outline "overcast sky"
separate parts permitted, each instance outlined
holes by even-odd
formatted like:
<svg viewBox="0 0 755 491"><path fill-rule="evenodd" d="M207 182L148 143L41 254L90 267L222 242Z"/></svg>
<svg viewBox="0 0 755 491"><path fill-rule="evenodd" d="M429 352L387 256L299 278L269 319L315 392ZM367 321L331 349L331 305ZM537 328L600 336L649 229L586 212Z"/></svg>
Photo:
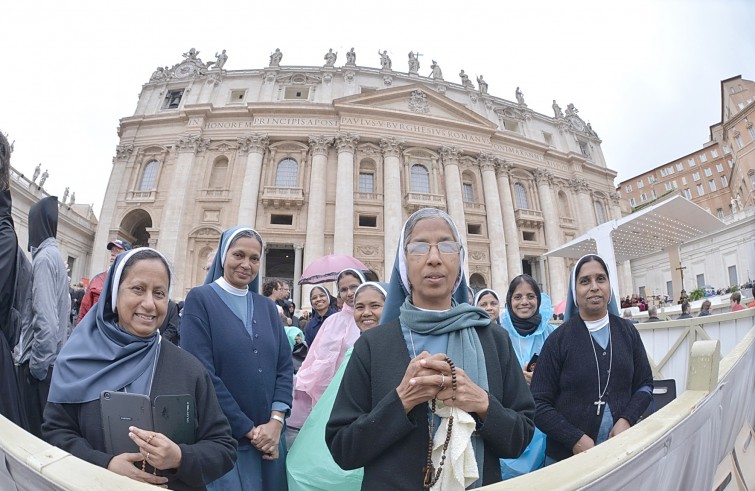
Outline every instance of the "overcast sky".
<svg viewBox="0 0 755 491"><path fill-rule="evenodd" d="M489 84L489 93L514 101L514 89L520 85L529 108L550 116L553 98L564 108L572 102L600 136L609 167L619 172L615 183L699 149L709 138L709 126L720 121L720 80L739 75L751 80L755 77L755 0L635 1L618 3L609 1L438 1L322 2L291 0L286 2L216 1L135 1L127 2L42 0L5 2L0 15L0 59L5 60L0 83L0 129L16 142L11 164L29 177L38 163L50 173L45 189L59 196L67 185L76 193L77 203L92 203L98 217L110 173L119 119L133 114L139 92L157 66L172 65L182 60L181 54L194 46L204 61L213 60L215 51L228 50L227 70L266 67L270 52L279 47L284 54L282 65L321 65L328 47L340 52L337 67L345 63L345 51L354 46L358 65L379 67L378 49L388 49L396 71L407 71L406 55L410 50L422 52L420 74L428 75L432 58L440 64L446 80L459 82L457 74L464 68L472 80L481 73Z"/></svg>

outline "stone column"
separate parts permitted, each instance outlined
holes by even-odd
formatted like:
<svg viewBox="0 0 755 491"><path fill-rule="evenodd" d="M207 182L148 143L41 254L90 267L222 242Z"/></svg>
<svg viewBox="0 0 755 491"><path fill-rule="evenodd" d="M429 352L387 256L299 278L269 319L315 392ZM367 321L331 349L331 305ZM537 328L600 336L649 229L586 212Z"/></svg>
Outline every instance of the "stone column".
<svg viewBox="0 0 755 491"><path fill-rule="evenodd" d="M576 203L578 210L578 220L579 230L582 235L595 226L594 225L594 212L589 197L589 192L588 185L585 179L576 177L574 177L569 180L569 186L575 196L574 202Z"/></svg>
<svg viewBox="0 0 755 491"><path fill-rule="evenodd" d="M550 251L559 246L561 242L559 235L559 219L558 214L554 206L551 188L551 184L553 177L550 171L541 168L537 168L535 174L535 178L537 185L543 216L546 245ZM566 289L564 288L566 281L564 262L563 258L559 257L550 257L548 260L548 289L545 291L550 295L553 300L554 304L566 297Z"/></svg>
<svg viewBox="0 0 755 491"><path fill-rule="evenodd" d="M189 190L196 154L202 154L209 144L211 140L203 138L199 135L186 133L180 136L176 144L176 148L178 153L173 173L170 177L170 188L177 191L167 193L160 226L160 237L158 243L158 249L174 264L182 264L181 259L185 252L185 247L179 247L179 232L182 222L182 217L186 199L192 199L193 194ZM182 268L177 268L175 285L183 285L183 273ZM185 238L180 243L185 244Z"/></svg>
<svg viewBox="0 0 755 491"><path fill-rule="evenodd" d="M611 208L611 214L610 219L619 220L622 216L620 205L620 196L617 191L610 192Z"/></svg>
<svg viewBox="0 0 755 491"><path fill-rule="evenodd" d="M481 153L478 158L478 164L481 170L489 241L491 276L492 288L502 296L508 288L507 259L506 255L505 236L499 196L495 176L495 169L496 159L490 155Z"/></svg>
<svg viewBox="0 0 755 491"><path fill-rule="evenodd" d="M301 278L302 269L303 249L303 245L299 244L294 244L295 254L294 274L293 283L293 299L296 306L301 309L302 308L301 301L301 292L302 288L299 285L299 281Z"/></svg>
<svg viewBox="0 0 755 491"><path fill-rule="evenodd" d="M459 167L459 151L456 147L442 146L440 151L445 174L445 182L446 200L448 212L454 221L461 235L463 245L467 252L467 257L469 257L469 250L467 242L467 232L463 202L462 185ZM465 264L465 274L468 279L469 276L469 262Z"/></svg>
<svg viewBox="0 0 755 491"><path fill-rule="evenodd" d="M403 211L401 189L401 171L399 157L403 142L393 138L380 140L380 145L383 152L383 173L384 183L383 187L384 203L383 229L384 233L384 274L383 281L388 282L391 276L398 244L398 240L403 222Z"/></svg>
<svg viewBox="0 0 755 491"><path fill-rule="evenodd" d="M338 160L336 190L335 222L334 231L334 253L353 256L354 214L354 157L358 136L351 134L340 134L336 136L335 143L338 153Z"/></svg>
<svg viewBox="0 0 755 491"><path fill-rule="evenodd" d="M504 236L506 240L507 267L509 275L509 279L522 274L522 267L519 246L519 232L517 227L509 178L513 166L510 162L500 161L497 167L497 180L504 231Z"/></svg>
<svg viewBox="0 0 755 491"><path fill-rule="evenodd" d="M309 137L311 155L311 165L309 195L307 209L307 225L304 255L304 268L316 259L324 255L325 249L325 223L326 189L327 156L329 147L333 144L333 137L319 135ZM301 294L308 300L311 286L306 286Z"/></svg>
<svg viewBox="0 0 755 491"><path fill-rule="evenodd" d="M88 272L90 278L106 269L109 252L105 247L110 238L110 227L118 228L120 224L112 223L122 190L121 186L126 186L129 181L126 175L127 165L133 151L133 145L117 145L116 154L112 163L113 167L104 198L93 246L93 250ZM161 165L165 165L164 161Z"/></svg>
<svg viewBox="0 0 755 491"><path fill-rule="evenodd" d="M261 182L261 178L263 159L264 154L269 143L269 137L265 134L255 133L238 139L238 142L240 150L247 153L247 157L242 186L238 213L237 224L250 226L254 228L256 224L257 211Z"/></svg>

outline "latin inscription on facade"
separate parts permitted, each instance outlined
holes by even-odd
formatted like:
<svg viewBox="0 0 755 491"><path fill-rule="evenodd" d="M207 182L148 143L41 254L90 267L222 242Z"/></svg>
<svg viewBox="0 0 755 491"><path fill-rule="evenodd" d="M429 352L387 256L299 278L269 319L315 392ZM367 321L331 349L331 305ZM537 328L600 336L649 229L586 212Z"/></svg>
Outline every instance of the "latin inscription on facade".
<svg viewBox="0 0 755 491"><path fill-rule="evenodd" d="M569 171L569 166L565 164L546 159L545 159L543 155L530 151L508 145L504 145L493 143L492 148L506 155L515 155L540 162L554 169L565 171Z"/></svg>
<svg viewBox="0 0 755 491"><path fill-rule="evenodd" d="M365 118L343 117L340 124L387 129L448 138L452 138L468 142L476 143L489 144L489 138L481 136L473 135L445 128L440 128L432 127L411 123L377 120Z"/></svg>

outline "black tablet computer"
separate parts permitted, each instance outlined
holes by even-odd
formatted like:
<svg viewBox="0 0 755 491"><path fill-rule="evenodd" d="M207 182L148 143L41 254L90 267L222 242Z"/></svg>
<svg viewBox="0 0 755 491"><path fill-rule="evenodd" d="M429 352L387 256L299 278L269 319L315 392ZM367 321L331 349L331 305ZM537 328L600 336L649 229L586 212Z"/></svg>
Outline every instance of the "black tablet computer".
<svg viewBox="0 0 755 491"><path fill-rule="evenodd" d="M146 430L153 430L152 405L150 399L146 395L112 391L102 391L100 397L102 423L105 440L106 451L114 456L123 453L137 453L139 449L129 436L129 427L134 426Z"/></svg>
<svg viewBox="0 0 755 491"><path fill-rule="evenodd" d="M169 437L173 442L189 444L195 443L196 425L196 411L194 397L188 394L183 395L164 395L156 396L153 405L153 430Z"/></svg>

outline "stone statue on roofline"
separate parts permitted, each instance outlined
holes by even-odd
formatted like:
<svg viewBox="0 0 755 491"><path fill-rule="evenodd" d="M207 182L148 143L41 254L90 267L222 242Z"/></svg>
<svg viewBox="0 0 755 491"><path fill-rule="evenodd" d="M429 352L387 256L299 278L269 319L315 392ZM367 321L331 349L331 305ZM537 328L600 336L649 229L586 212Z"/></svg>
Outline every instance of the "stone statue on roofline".
<svg viewBox="0 0 755 491"><path fill-rule="evenodd" d="M474 89L474 84L470 81L469 76L465 73L466 72L462 69L459 74L460 79L461 77L462 86L466 88L470 88Z"/></svg>
<svg viewBox="0 0 755 491"><path fill-rule="evenodd" d="M520 105L526 105L524 98L523 93L520 89L520 87L517 87L515 93L515 94L517 101Z"/></svg>
<svg viewBox="0 0 755 491"><path fill-rule="evenodd" d="M408 65L410 74L417 74L419 70L420 66L419 59L418 60L419 53L415 53L411 50L408 55Z"/></svg>
<svg viewBox="0 0 755 491"><path fill-rule="evenodd" d="M478 75L477 79L479 90L481 94L487 94L488 92L488 83L484 80L482 75Z"/></svg>
<svg viewBox="0 0 755 491"><path fill-rule="evenodd" d="M213 62L208 62L208 67L212 66L212 67L222 71L228 57L224 48L221 53L215 53L216 60Z"/></svg>
<svg viewBox="0 0 755 491"><path fill-rule="evenodd" d="M380 57L381 69L384 70L391 70L392 68L392 61L388 54L387 55L387 50L385 50L381 53L379 49L378 53Z"/></svg>
<svg viewBox="0 0 755 491"><path fill-rule="evenodd" d="M432 69L431 76L434 80L444 80L442 72L440 67L435 60L432 60L432 63L430 67Z"/></svg>
<svg viewBox="0 0 755 491"><path fill-rule="evenodd" d="M350 66L354 66L355 64L356 56L354 48L353 47L347 52L346 53L346 58L347 60L346 65Z"/></svg>
<svg viewBox="0 0 755 491"><path fill-rule="evenodd" d="M39 176L41 172L41 163L39 163L35 168L32 179L32 183L33 181L34 183Z"/></svg>
<svg viewBox="0 0 755 491"><path fill-rule="evenodd" d="M41 189L43 187L45 183L49 176L48 170L46 169L42 174L40 178L40 180L38 185Z"/></svg>
<svg viewBox="0 0 755 491"><path fill-rule="evenodd" d="M564 117L564 115L561 108L557 103L555 99L553 101L552 107L554 112L554 116L556 119L560 119Z"/></svg>
<svg viewBox="0 0 755 491"><path fill-rule="evenodd" d="M270 54L270 62L269 66L272 67L279 67L282 59L283 54L279 48L276 48L274 52Z"/></svg>

